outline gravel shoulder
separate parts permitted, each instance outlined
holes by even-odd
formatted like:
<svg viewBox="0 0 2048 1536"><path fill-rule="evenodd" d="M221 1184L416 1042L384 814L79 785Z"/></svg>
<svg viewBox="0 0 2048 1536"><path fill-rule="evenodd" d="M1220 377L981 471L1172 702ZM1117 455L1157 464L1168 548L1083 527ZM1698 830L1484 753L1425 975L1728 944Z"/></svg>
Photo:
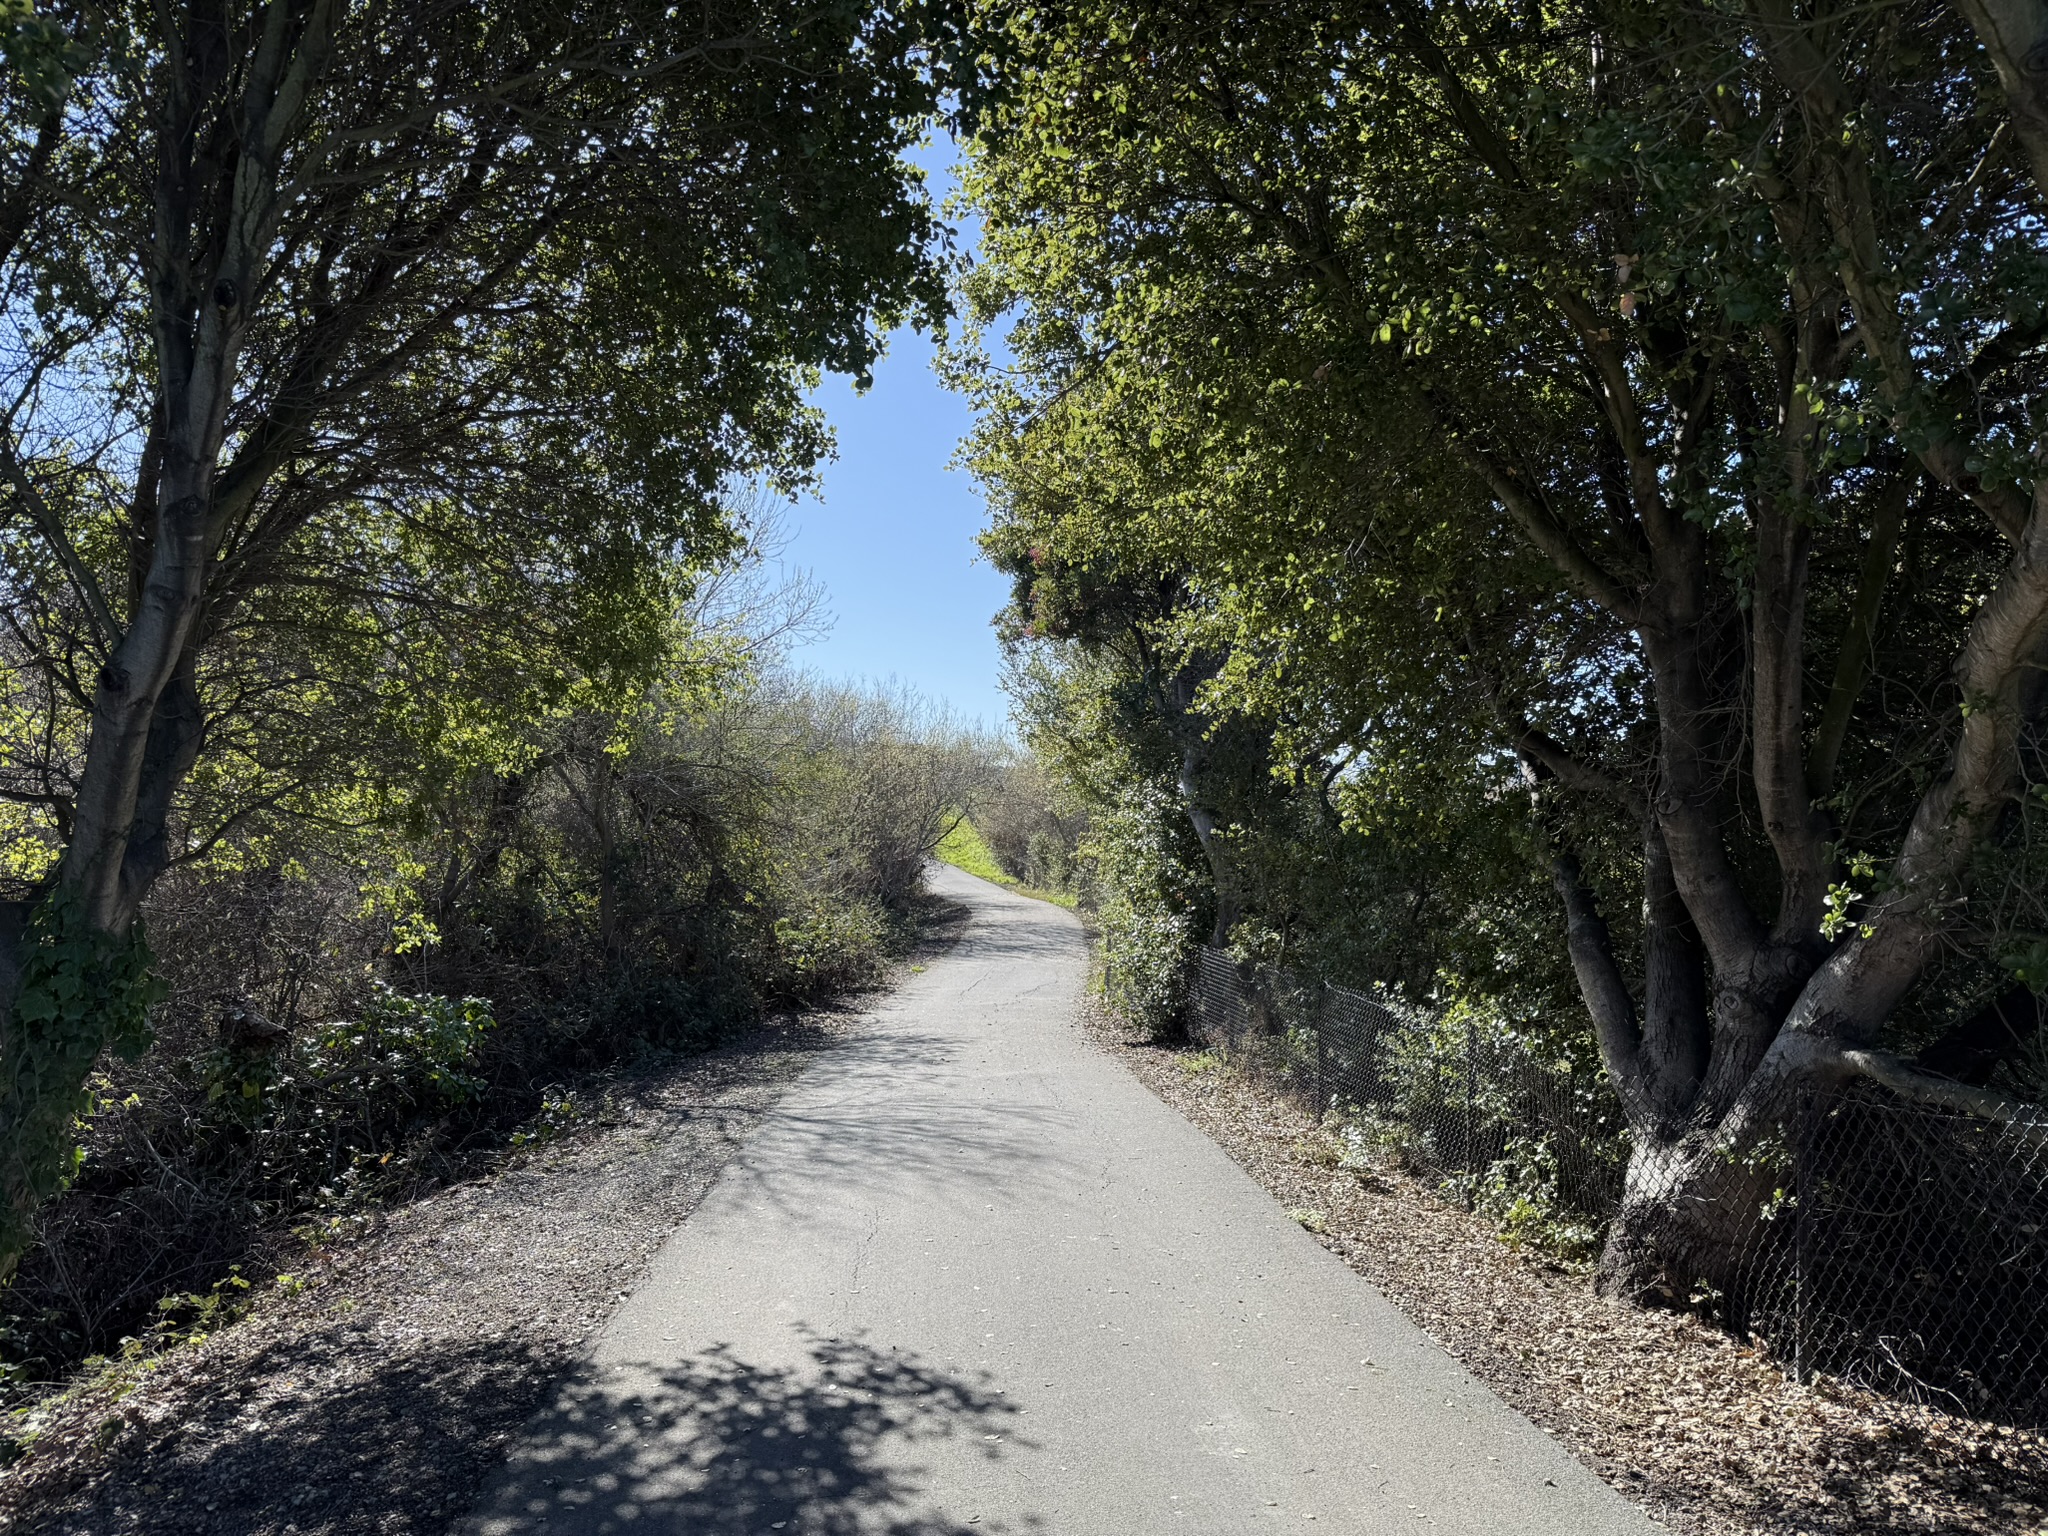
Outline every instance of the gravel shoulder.
<svg viewBox="0 0 2048 1536"><path fill-rule="evenodd" d="M594 1112L549 1142L513 1153L492 1172L380 1214L286 1265L295 1278L263 1289L245 1317L199 1342L90 1374L34 1411L31 1452L0 1476L0 1530L83 1536L133 1532L162 1536L308 1536L328 1532L440 1533L465 1511L514 1436L773 1103L806 1067L859 1026L855 1014L778 1021L721 1050L584 1090Z"/></svg>
<svg viewBox="0 0 2048 1536"><path fill-rule="evenodd" d="M1934 1536L2038 1536L2048 1525L2048 1434L1959 1419L1824 1380L1800 1387L1760 1352L1688 1318L1616 1305L1595 1298L1585 1277L1503 1246L1491 1226L1444 1203L1418 1182L1388 1170L1362 1174L1337 1166L1344 1147L1293 1104L1203 1053L1130 1042L1127 1030L1091 1007L1087 1025L1095 1040L1221 1146L1290 1212L1500 1396L1558 1438L1582 1461L1674 1529L1702 1536L1832 1536L1881 1532Z"/></svg>

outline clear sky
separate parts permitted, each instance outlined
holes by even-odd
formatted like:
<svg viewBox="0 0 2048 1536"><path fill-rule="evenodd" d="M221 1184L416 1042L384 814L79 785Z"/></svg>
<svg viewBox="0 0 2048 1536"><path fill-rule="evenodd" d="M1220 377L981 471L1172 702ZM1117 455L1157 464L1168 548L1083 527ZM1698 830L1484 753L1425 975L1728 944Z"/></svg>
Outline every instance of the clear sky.
<svg viewBox="0 0 2048 1536"><path fill-rule="evenodd" d="M1007 702L996 686L1000 651L989 622L1008 597L1006 581L979 557L975 542L986 512L967 474L947 466L972 419L963 399L944 389L931 369L932 342L906 330L893 336L867 393L856 394L849 380L829 376L814 398L825 409L838 438L838 458L823 468L821 499L805 499L787 514L792 540L781 559L822 581L833 622L828 633L793 652L795 665L831 678L893 679L994 728L1007 723ZM951 146L943 142L920 159L932 173L933 194L941 200L952 191Z"/></svg>

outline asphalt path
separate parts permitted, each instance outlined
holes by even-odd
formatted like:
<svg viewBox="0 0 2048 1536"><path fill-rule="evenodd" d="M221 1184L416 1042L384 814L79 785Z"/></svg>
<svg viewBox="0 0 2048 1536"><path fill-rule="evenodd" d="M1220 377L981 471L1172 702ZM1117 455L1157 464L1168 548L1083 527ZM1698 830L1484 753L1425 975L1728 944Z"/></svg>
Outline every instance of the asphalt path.
<svg viewBox="0 0 2048 1536"><path fill-rule="evenodd" d="M1485 1388L1304 1231L1214 1145L1087 1040L1076 1021L1087 951L1073 916L946 869L932 883L974 912L961 942L875 1006L869 1026L795 1085L665 1246L552 1409L535 1421L463 1529L475 1536L687 1533L691 1536L959 1536L1035 1532L1061 1536L1224 1536L1273 1530L1646 1536L1661 1529Z"/></svg>

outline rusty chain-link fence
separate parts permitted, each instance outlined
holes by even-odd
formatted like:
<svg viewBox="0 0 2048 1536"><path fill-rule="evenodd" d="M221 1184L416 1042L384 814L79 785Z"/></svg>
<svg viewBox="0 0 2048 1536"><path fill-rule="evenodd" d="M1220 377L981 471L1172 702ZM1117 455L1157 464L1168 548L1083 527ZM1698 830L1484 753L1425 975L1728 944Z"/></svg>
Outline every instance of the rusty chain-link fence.
<svg viewBox="0 0 2048 1536"><path fill-rule="evenodd" d="M1908 1102L1872 1084L1802 1094L1755 1157L1720 1180L1723 1198L1747 1203L1746 1234L1718 1276L1676 1299L1762 1341L1797 1375L1819 1372L1952 1411L2031 1424L2048 1422L2048 1135ZM1284 972L1242 966L1224 950L1198 949L1187 994L1191 1036L1282 1091L1346 1141L1346 1163L1395 1165L1496 1224L1507 1238L1587 1263L1597 1258L1628 1193L1632 1209L1663 1194L1639 1168L1632 1192L1626 1189L1630 1146L1619 1105L1603 1075L1541 1051L1463 1011L1437 1013L1364 992L1304 982Z"/></svg>

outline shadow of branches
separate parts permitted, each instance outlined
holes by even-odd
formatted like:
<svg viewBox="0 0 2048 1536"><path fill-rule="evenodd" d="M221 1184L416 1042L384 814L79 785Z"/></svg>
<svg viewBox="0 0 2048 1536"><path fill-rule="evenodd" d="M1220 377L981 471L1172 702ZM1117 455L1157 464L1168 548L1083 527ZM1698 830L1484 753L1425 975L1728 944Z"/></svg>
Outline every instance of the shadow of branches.
<svg viewBox="0 0 2048 1536"><path fill-rule="evenodd" d="M782 1531L788 1536L959 1536L1043 1528L1029 1515L1014 1523L982 1517L969 1524L936 1509L919 1507L924 1493L903 1449L938 1440L969 1439L979 1454L994 1460L1021 1443L1012 1433L1017 1406L985 1383L949 1375L903 1352L806 1334L807 1363L800 1367L751 1364L719 1346L675 1367L626 1367L565 1394L465 1530L477 1536L652 1531L703 1533Z"/></svg>

